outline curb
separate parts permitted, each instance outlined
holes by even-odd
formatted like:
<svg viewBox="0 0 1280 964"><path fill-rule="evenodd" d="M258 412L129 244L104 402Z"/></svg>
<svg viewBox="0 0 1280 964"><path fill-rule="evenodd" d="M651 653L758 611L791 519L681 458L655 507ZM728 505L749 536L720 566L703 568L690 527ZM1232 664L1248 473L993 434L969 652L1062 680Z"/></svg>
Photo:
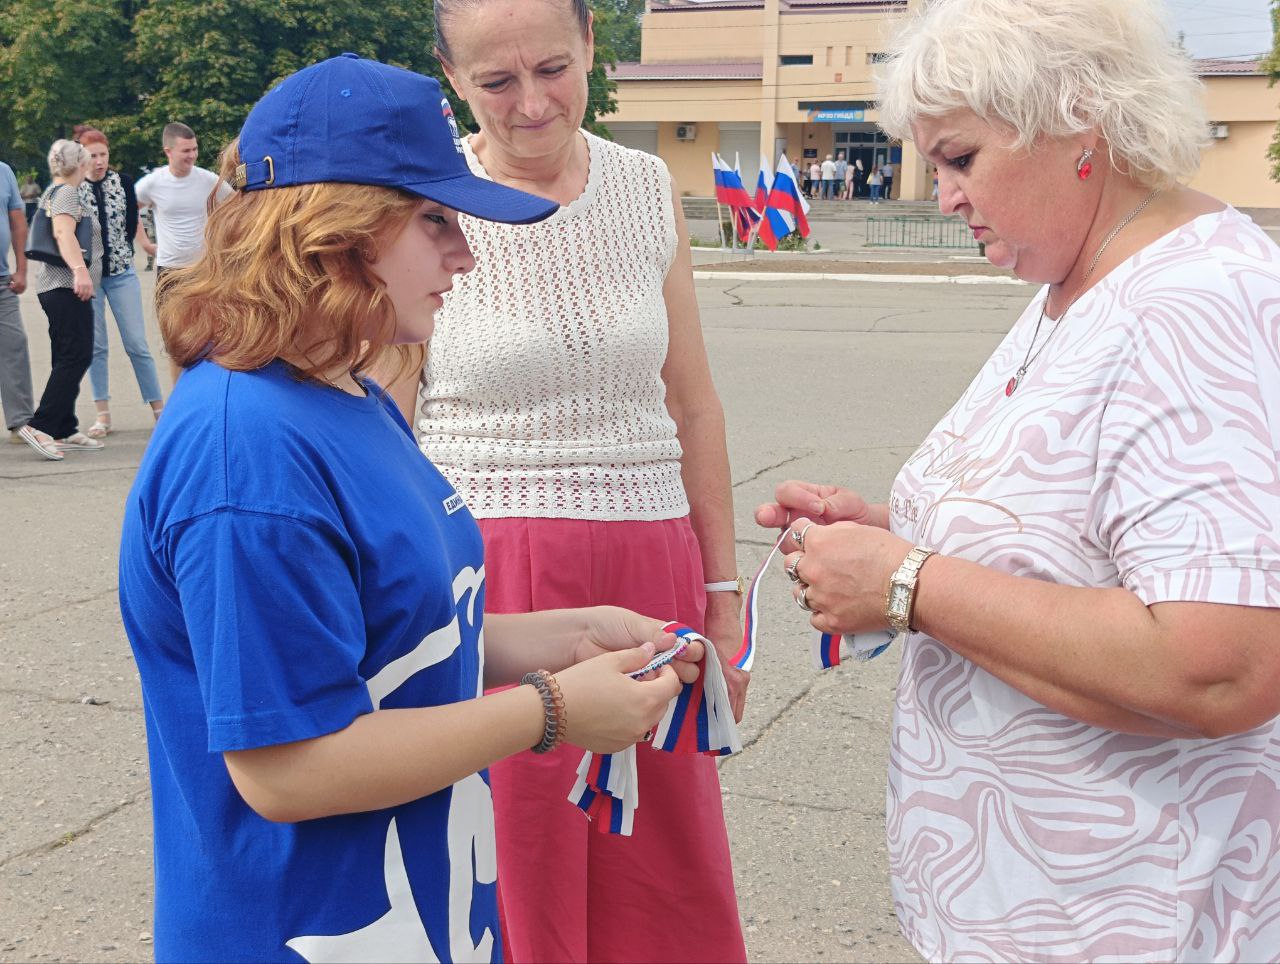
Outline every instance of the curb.
<svg viewBox="0 0 1280 964"><path fill-rule="evenodd" d="M752 281L821 281L908 284L1025 285L1029 283L1020 279L1001 276L967 275L950 276L945 275L842 274L836 273L772 272L730 272L693 270L694 281L709 280Z"/></svg>

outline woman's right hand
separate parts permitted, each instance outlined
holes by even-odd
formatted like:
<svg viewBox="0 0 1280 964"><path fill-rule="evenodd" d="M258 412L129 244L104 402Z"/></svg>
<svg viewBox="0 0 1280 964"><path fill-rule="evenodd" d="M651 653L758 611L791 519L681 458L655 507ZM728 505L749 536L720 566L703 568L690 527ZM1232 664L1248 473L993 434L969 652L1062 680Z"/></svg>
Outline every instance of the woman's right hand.
<svg viewBox="0 0 1280 964"><path fill-rule="evenodd" d="M596 753L614 753L640 742L662 719L671 700L680 694L681 681L669 664L642 680L632 680L626 674L643 668L657 650L651 642L637 648L607 653L574 665L555 674L565 701L566 741Z"/></svg>
<svg viewBox="0 0 1280 964"><path fill-rule="evenodd" d="M73 269L73 292L81 301L88 301L93 297L94 287L89 270L86 266L80 266Z"/></svg>
<svg viewBox="0 0 1280 964"><path fill-rule="evenodd" d="M778 485L775 491L775 502L763 504L756 509L755 518L758 525L765 528L781 529L794 519L802 517L822 525L845 521L866 525L875 523L871 508L857 492L835 486L790 480Z"/></svg>

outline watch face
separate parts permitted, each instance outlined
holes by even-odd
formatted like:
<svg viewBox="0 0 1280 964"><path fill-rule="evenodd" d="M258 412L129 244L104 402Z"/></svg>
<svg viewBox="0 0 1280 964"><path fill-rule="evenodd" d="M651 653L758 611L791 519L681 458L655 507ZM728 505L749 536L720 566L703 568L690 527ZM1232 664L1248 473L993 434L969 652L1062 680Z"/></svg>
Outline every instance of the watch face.
<svg viewBox="0 0 1280 964"><path fill-rule="evenodd" d="M910 600L910 591L908 587L898 584L894 584L891 588L888 601L888 608L893 612L901 614L905 614Z"/></svg>

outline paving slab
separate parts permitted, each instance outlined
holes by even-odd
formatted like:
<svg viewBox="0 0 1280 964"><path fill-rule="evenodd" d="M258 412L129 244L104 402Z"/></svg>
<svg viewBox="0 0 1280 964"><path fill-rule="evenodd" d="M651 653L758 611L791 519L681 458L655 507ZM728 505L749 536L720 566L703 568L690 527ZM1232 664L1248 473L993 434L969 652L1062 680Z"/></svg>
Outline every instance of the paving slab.
<svg viewBox="0 0 1280 964"><path fill-rule="evenodd" d="M136 674L116 605L116 555L123 502L149 434L151 415L137 399L128 360L112 329L113 433L104 452L46 464L23 447L0 444L0 511L6 520L4 561L0 561L0 710L9 724L0 739L0 807L0 960L141 960L150 957L151 861L144 732ZM835 481L882 498L902 462L957 396L1033 294L1030 288L798 282L762 277L697 283L712 370L726 410L741 572L755 572L773 536L753 526L751 512L785 478ZM915 956L898 935L888 898L883 819L886 739L897 654L820 675L810 668L806 619L791 601L785 577L775 570L761 595L762 638L743 731L748 747L722 768L742 913L752 960L914 961ZM49 369L44 319L33 296L23 295L22 306L38 386ZM77 409L87 425L93 414L86 390ZM153 275L143 274L144 302L149 304ZM160 344L151 318L151 344Z"/></svg>
<svg viewBox="0 0 1280 964"><path fill-rule="evenodd" d="M101 821L92 832L53 850L0 865L0 960L15 962L132 962L152 960L152 915L151 814L149 797L143 795Z"/></svg>
<svg viewBox="0 0 1280 964"><path fill-rule="evenodd" d="M7 721L0 735L0 759L4 760L6 777L0 784L0 812L6 816L0 823L0 867L7 868L14 860L86 834L104 817L147 791L148 779L144 745L144 725L141 713L53 700L20 693L0 692L0 717Z"/></svg>
<svg viewBox="0 0 1280 964"><path fill-rule="evenodd" d="M21 693L55 702L77 703L84 701L117 709L141 710L140 683L132 652L119 615L117 594L114 586L99 597L84 602L64 604L19 620L0 624L6 658L0 665L0 691Z"/></svg>

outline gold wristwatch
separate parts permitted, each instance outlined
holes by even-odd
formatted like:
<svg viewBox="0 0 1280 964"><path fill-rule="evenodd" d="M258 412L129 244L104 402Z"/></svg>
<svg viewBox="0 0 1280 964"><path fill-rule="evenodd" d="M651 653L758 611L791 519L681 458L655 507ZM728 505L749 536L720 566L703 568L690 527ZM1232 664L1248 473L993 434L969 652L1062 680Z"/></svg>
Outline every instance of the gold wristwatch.
<svg viewBox="0 0 1280 964"><path fill-rule="evenodd" d="M917 546L909 551L901 565L891 577L886 600L885 615L892 629L899 634L910 632L919 572L923 564L935 551L924 546Z"/></svg>

